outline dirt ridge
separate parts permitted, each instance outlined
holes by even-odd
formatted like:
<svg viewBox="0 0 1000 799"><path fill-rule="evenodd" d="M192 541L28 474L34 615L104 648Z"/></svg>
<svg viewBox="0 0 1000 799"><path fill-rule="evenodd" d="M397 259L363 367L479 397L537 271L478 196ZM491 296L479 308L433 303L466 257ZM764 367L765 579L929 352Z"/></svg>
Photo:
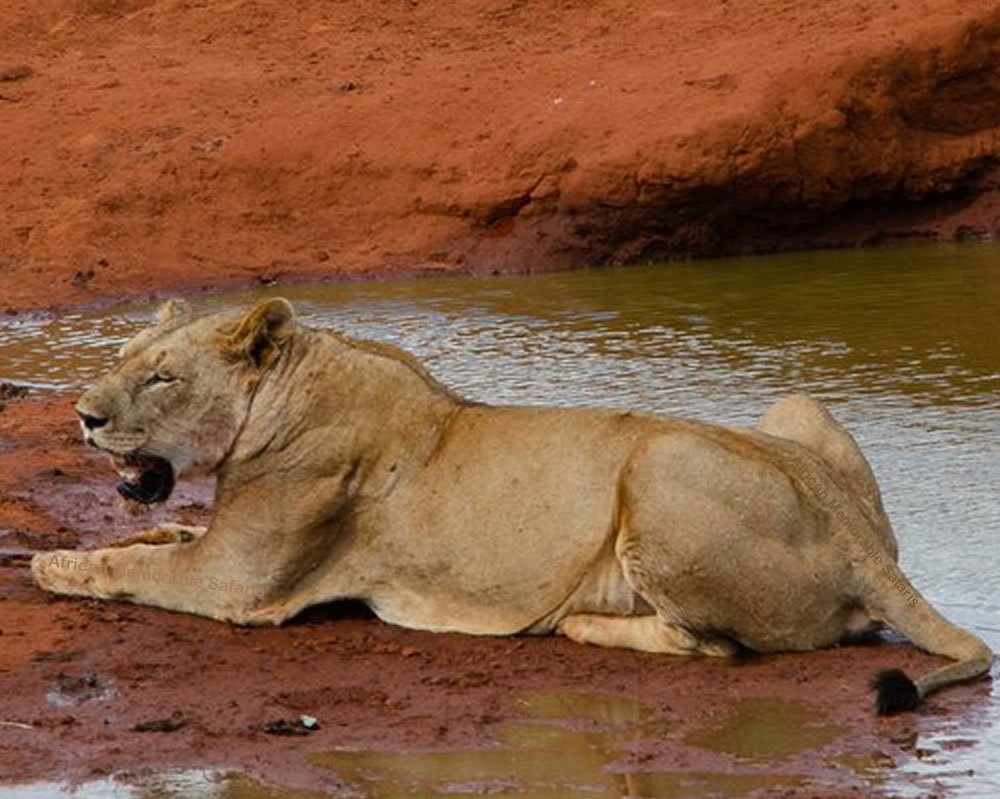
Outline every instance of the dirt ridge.
<svg viewBox="0 0 1000 799"><path fill-rule="evenodd" d="M568 211L577 219L571 235L563 235L560 246L580 251L579 264L666 259L678 256L730 255L811 246L840 246L914 236L951 239L994 238L1000 230L1000 9L920 46L846 61L835 70L837 77L823 106L817 106L812 92L790 92L784 75L768 88L766 105L751 117L700 130L690 138L702 141L700 157L679 173L672 162L630 171L623 163L604 170L621 173L624 199L596 191L569 208L549 209L552 215ZM802 76L806 85L820 79L819 74ZM545 185L558 175L545 175L535 183Z"/></svg>
<svg viewBox="0 0 1000 799"><path fill-rule="evenodd" d="M662 7L620 0L478 0L451 9L423 1L389 4L303 2L287 8L252 0L220 4L203 0L18 0L0 22L0 183L5 193L0 230L0 302L13 308L84 302L124 291L186 290L256 280L451 271L529 271L613 262L852 244L918 235L934 238L990 238L1000 231L1000 12L993 0L919 0L891 5L842 0L807 7L770 0L678 1Z"/></svg>

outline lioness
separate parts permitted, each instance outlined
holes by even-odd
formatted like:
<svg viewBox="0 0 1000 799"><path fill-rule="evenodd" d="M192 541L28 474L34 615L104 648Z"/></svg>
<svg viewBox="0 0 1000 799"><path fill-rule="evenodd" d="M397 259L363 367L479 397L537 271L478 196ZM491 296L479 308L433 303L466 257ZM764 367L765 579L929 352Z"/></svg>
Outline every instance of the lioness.
<svg viewBox="0 0 1000 799"><path fill-rule="evenodd" d="M491 635L560 632L575 641L671 654L731 655L741 647L760 652L818 649L884 624L896 629L922 648L958 661L914 680L893 669L875 680L879 714L909 710L934 689L987 672L993 655L982 640L947 621L912 588L896 566L897 547L873 474L852 437L815 401L796 396L776 403L755 430L734 429L675 418L608 410L496 407L465 401L436 381L408 353L302 326L288 301L269 298L248 312L197 316L182 302L167 303L156 323L124 346L119 363L76 404L86 441L112 455L121 473L120 493L145 503L165 501L177 476L201 471L218 477L213 516L208 530L165 525L95 552L39 552L31 564L38 585L56 593L126 600L243 624L279 624L311 605L341 598L361 598L385 621L415 628Z"/></svg>

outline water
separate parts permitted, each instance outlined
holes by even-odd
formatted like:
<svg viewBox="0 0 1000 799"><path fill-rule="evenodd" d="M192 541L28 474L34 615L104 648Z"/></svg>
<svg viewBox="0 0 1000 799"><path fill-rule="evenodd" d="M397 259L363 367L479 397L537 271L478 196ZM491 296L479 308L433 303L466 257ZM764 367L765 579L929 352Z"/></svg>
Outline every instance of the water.
<svg viewBox="0 0 1000 799"><path fill-rule="evenodd" d="M530 721L501 725L496 746L487 749L418 753L342 750L310 757L312 763L330 770L363 797L475 797L498 794L559 799L618 799L623 796L668 799L672 797L739 797L761 788L782 789L808 784L812 778L797 774L707 771L664 772L621 767L630 744L671 736L671 725L640 703L618 697L562 692L542 692L523 697L519 703ZM756 708L772 716L790 710L798 730L784 722L783 755L822 747L846 731L814 727L825 734L802 736L803 724L816 720L814 712L795 702L774 709L765 699ZM730 742L728 729L717 731L714 724L703 732L723 747Z"/></svg>
<svg viewBox="0 0 1000 799"><path fill-rule="evenodd" d="M141 769L71 786L51 781L41 781L14 787L0 787L0 798L5 799L319 799L325 795L318 792L273 787L240 773L201 769L156 771L151 769Z"/></svg>
<svg viewBox="0 0 1000 799"><path fill-rule="evenodd" d="M970 245L802 254L513 278L455 279L297 287L199 299L196 304L209 307L280 293L292 299L307 323L396 344L418 354L435 376L471 398L497 403L619 406L751 426L777 396L797 391L816 395L852 432L873 464L901 545L903 565L920 589L948 616L977 632L1000 652L1000 326L1000 246ZM13 317L0 321L0 378L41 388L78 389L90 382L112 360L115 346L148 322L152 308L139 306L115 314ZM956 795L1000 795L1000 700L996 689L973 744L952 748L963 731L943 728L938 740L920 742L942 753L903 767L920 784L932 789L937 779Z"/></svg>
<svg viewBox="0 0 1000 799"><path fill-rule="evenodd" d="M688 743L706 749L727 753L737 762L767 764L788 755L820 748L837 740L849 732L848 728L816 723L817 714L804 703L766 698L753 698L736 701L722 719L703 729L688 736Z"/></svg>

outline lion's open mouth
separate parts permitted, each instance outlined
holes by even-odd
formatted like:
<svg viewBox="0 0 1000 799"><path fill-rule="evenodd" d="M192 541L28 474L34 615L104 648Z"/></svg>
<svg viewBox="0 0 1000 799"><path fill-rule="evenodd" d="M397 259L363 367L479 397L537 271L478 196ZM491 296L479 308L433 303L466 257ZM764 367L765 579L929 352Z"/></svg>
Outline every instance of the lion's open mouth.
<svg viewBox="0 0 1000 799"><path fill-rule="evenodd" d="M163 503L170 495L175 483L174 471L170 461L160 457L140 454L131 454L116 460L115 464L120 478L117 487L118 493L125 498L145 504Z"/></svg>

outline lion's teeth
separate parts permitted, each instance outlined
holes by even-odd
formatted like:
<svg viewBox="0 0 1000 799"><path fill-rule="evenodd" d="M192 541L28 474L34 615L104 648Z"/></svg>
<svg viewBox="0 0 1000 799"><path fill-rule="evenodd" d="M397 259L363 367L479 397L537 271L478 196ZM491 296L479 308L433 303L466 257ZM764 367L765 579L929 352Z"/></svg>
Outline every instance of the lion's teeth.
<svg viewBox="0 0 1000 799"><path fill-rule="evenodd" d="M142 474L141 470L137 468L128 466L118 469L118 474L121 479L128 483L135 483L139 482Z"/></svg>

